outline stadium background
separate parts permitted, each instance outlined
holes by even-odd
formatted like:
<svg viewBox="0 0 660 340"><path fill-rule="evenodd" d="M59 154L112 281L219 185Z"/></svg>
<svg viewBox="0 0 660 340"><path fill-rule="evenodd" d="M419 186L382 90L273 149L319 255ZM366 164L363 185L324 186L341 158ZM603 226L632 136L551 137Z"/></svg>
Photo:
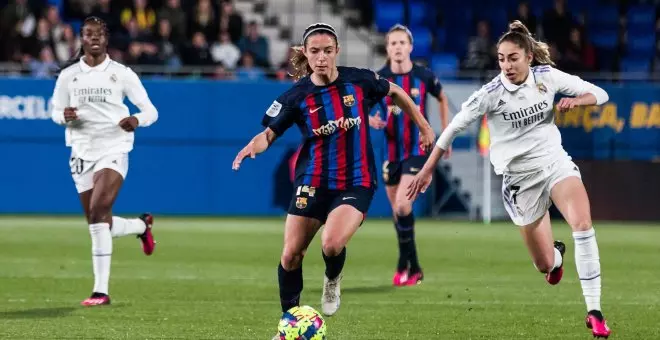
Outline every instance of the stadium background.
<svg viewBox="0 0 660 340"><path fill-rule="evenodd" d="M566 147L580 166L591 200L603 268L603 306L615 339L658 339L658 249L660 210L660 96L658 84L657 1L569 1L559 10L554 0L529 0L528 12L515 1L439 0L303 0L233 1L230 6L218 0L64 0L58 1L0 0L0 339L270 339L280 318L275 267L280 255L284 212L291 190L286 162L300 140L293 128L265 154L246 162L239 173L229 169L236 152L259 130L261 117L274 98L291 84L285 75L288 46L297 43L304 27L319 20L335 25L341 36L340 64L379 69L384 63L383 32L396 22L408 23L415 35L414 58L437 71L449 99L451 114L481 84L497 73L493 45L509 19L519 18L548 43L560 67L601 85L611 94L608 105L580 109L556 116ZM573 260L567 260L561 285L550 287L532 267L528 253L502 209L499 177L484 169L483 140L478 122L456 140L452 158L438 166L434 190L416 204L418 218L416 225L417 244L425 276L424 284L399 290L391 287L391 277L398 254L388 204L381 185L368 219L350 243L342 288L342 310L328 321L329 339L586 339L583 299ZM63 130L49 119L50 99L58 65L72 57L80 45L77 35L82 18L93 13L111 24L111 56L138 71L161 117L153 127L138 130L127 179L113 211L127 217L149 210L155 213L156 254L142 257L139 242L131 238L113 239L111 290L114 305L96 310L77 307L92 286L89 237L70 175ZM317 236L305 258L305 288L302 302L318 309L324 268ZM554 237L572 243L570 227L558 220L553 223ZM491 197L493 224L485 226L481 222L485 197ZM439 133L438 106L431 100L430 121ZM380 150L382 135L374 131L374 147ZM573 246L567 247L567 259L573 257Z"/></svg>
<svg viewBox="0 0 660 340"><path fill-rule="evenodd" d="M657 209L645 209L660 196L657 176L636 176L640 173L657 174L660 151L660 93L656 84L660 53L656 43L657 7L650 1L502 1L498 2L397 0L347 1L278 0L266 1L134 1L80 0L44 1L4 0L0 30L1 59L0 98L0 149L7 165L0 168L0 213L79 213L79 206L70 178L62 129L49 120L50 98L58 66L75 56L80 43L77 35L83 17L94 14L107 21L111 34L111 56L137 70L161 116L156 126L138 131L128 179L116 206L116 213L134 213L145 209L160 214L245 215L282 216L291 191L286 162L299 143L299 133L294 128L267 153L235 173L228 167L238 149L260 128L260 118L273 99L291 84L286 76L288 47L297 43L304 26L321 20L335 25L341 36L341 64L378 69L384 62L383 33L394 23L406 23L413 31L415 42L413 57L439 74L449 99L452 115L464 99L485 80L497 73L494 44L510 19L521 19L542 39L550 43L554 59L563 70L576 73L604 87L610 93L610 103L600 108L581 108L557 117L566 149L583 165L589 190L609 187L611 178L627 178L616 195L625 195L626 203L607 193L592 196L595 219L658 219ZM499 178L483 170L484 159L478 152L478 122L455 142L454 158L439 167L435 190L416 204L417 214L478 219L483 215L484 196L490 195L493 218L506 218L501 202ZM389 217L390 211L381 187L369 215ZM429 109L431 124L440 132L436 102ZM373 131L376 154L382 149L382 132ZM629 205L628 213L613 214L612 203ZM492 177L490 191L481 184L487 175Z"/></svg>

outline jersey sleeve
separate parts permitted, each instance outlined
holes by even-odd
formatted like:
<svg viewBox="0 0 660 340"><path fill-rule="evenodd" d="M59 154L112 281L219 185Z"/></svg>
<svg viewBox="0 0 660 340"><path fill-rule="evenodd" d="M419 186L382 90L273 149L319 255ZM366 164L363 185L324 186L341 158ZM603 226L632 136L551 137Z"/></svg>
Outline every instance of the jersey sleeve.
<svg viewBox="0 0 660 340"><path fill-rule="evenodd" d="M287 92L279 97L272 103L263 116L262 123L263 126L271 129L276 135L281 136L285 131L291 127L296 120L300 117L301 111L295 103L294 99L291 93Z"/></svg>
<svg viewBox="0 0 660 340"><path fill-rule="evenodd" d="M383 78L375 72L370 70L365 69L363 77L366 84L368 93L366 94L375 101L379 101L383 98L389 93L390 89L390 83L387 79Z"/></svg>
<svg viewBox="0 0 660 340"><path fill-rule="evenodd" d="M57 124L62 125L66 124L64 116L64 109L69 106L69 96L68 89L66 85L66 75L60 74L56 81L54 90L52 98L52 106L51 119Z"/></svg>
<svg viewBox="0 0 660 340"><path fill-rule="evenodd" d="M579 96L588 93L593 94L596 98L596 104L600 105L608 101L609 97L606 91L599 87L574 75L569 74L554 68L550 67L550 77L558 92L570 96Z"/></svg>
<svg viewBox="0 0 660 340"><path fill-rule="evenodd" d="M432 72L428 69L424 78L425 85L427 89L427 92L436 98L439 98L442 90L442 86L440 81L438 77Z"/></svg>
<svg viewBox="0 0 660 340"><path fill-rule="evenodd" d="M124 79L124 92L129 99L141 112L133 115L137 118L140 127L147 127L154 123L158 118L158 114L157 110L151 101L144 87L136 73L129 68L126 68Z"/></svg>
<svg viewBox="0 0 660 340"><path fill-rule="evenodd" d="M446 151L451 145L456 136L470 126L471 123L481 118L481 117L492 109L491 100L487 90L483 87L479 90L474 92L462 105L461 109L453 118L436 142L436 146Z"/></svg>

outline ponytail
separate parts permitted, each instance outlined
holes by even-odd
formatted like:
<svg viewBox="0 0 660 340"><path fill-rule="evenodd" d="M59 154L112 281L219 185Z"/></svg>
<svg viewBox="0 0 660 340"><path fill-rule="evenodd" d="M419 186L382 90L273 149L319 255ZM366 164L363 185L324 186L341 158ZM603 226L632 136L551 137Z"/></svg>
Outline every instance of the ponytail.
<svg viewBox="0 0 660 340"><path fill-rule="evenodd" d="M518 20L512 21L509 26L509 31L502 35L498 41L498 45L506 41L511 42L517 45L527 52L531 52L533 56L533 60L532 62L533 66L540 65L548 65L555 66L555 63L551 59L549 47L546 43L536 40L526 26Z"/></svg>
<svg viewBox="0 0 660 340"><path fill-rule="evenodd" d="M307 59L304 54L302 46L292 46L293 54L289 61L292 71L290 75L296 81L306 76L310 75L313 71L309 64Z"/></svg>

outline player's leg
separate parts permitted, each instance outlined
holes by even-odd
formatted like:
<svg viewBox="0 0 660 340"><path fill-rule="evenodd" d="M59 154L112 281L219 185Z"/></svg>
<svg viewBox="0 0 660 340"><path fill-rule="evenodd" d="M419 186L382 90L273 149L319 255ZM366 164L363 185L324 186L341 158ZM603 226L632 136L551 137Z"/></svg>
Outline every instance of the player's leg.
<svg viewBox="0 0 660 340"><path fill-rule="evenodd" d="M423 279L423 273L418 260L415 238L415 220L413 212L413 202L407 198L407 188L414 178L413 174L405 173L401 176L401 180L396 193L395 209L394 210L396 215L400 247L403 245L407 255L408 265L408 277L404 285L413 285L421 283Z"/></svg>
<svg viewBox="0 0 660 340"><path fill-rule="evenodd" d="M600 302L601 292L601 272L599 252L594 229L592 225L588 195L579 175L562 178L552 187L551 196L553 201L572 229L575 246L575 261L588 313L586 322L588 327L592 328L593 336L609 336L610 331L602 314ZM573 165L573 170L578 168Z"/></svg>
<svg viewBox="0 0 660 340"><path fill-rule="evenodd" d="M393 219L393 224L396 232L399 249L399 256L396 269L392 281L393 285L398 286L403 286L408 280L409 256L410 252L411 239L409 235L410 230L405 227L401 227L397 218L397 193L399 190L399 185L401 178L401 162L385 162L383 165L383 174L386 193L392 209Z"/></svg>
<svg viewBox="0 0 660 340"><path fill-rule="evenodd" d="M546 274L546 280L551 284L556 284L560 281L563 274L563 255L565 251L565 247L563 243L558 241L554 241L551 228L551 220L547 211L542 217L530 224L523 226L520 230L521 235L528 249L534 265L539 272Z"/></svg>
<svg viewBox="0 0 660 340"><path fill-rule="evenodd" d="M285 222L284 243L280 262L278 266L278 276L281 307L284 312L295 306L299 305L300 296L303 288L302 263L305 252L321 224L319 220L313 218L289 214Z"/></svg>
<svg viewBox="0 0 660 340"><path fill-rule="evenodd" d="M329 316L335 314L340 305L340 285L342 277L342 272L346 257L346 246L348 242L361 225L370 206L374 190L359 187L338 193L329 207L329 212L322 235L322 254L326 267L322 300L322 310L324 314Z"/></svg>

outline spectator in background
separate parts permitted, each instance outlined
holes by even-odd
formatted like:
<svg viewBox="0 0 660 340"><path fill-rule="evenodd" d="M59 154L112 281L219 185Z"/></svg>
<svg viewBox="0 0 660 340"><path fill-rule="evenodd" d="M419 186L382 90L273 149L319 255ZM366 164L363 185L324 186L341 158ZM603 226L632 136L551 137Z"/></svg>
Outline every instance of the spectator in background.
<svg viewBox="0 0 660 340"><path fill-rule="evenodd" d="M56 73L59 69L58 63L55 61L52 50L50 46L44 46L39 53L39 58L35 60L31 60L28 65L30 69L31 75L38 78L52 78Z"/></svg>
<svg viewBox="0 0 660 340"><path fill-rule="evenodd" d="M252 55L256 65L267 68L270 67L269 52L269 46L268 41L264 36L260 35L257 21L253 21L248 24L246 35L240 40L239 47L243 54L248 53Z"/></svg>
<svg viewBox="0 0 660 340"><path fill-rule="evenodd" d="M213 76L213 79L218 80L227 80L234 79L234 78L233 74L226 69L223 65L217 65L214 70Z"/></svg>
<svg viewBox="0 0 660 340"><path fill-rule="evenodd" d="M60 39L63 33L65 25L62 22L60 18L59 11L58 7L54 5L49 5L46 9L44 16L47 21L49 25L50 29L51 40L55 41Z"/></svg>
<svg viewBox="0 0 660 340"><path fill-rule="evenodd" d="M516 20L521 21L529 30L533 35L536 35L537 25L537 20L534 14L531 13L528 1L521 1L517 8L517 13L509 18L509 22Z"/></svg>
<svg viewBox="0 0 660 340"><path fill-rule="evenodd" d="M0 32L5 32L7 37L15 35L17 32L21 36L26 38L31 36L34 32L36 24L36 17L29 6L27 0L12 0L2 11L0 18Z"/></svg>
<svg viewBox="0 0 660 340"><path fill-rule="evenodd" d="M568 44L563 54L562 63L562 67L568 72L572 72L591 71L595 70L596 63L595 56L595 51L594 49L583 36L579 28L573 27L570 32Z"/></svg>
<svg viewBox="0 0 660 340"><path fill-rule="evenodd" d="M214 64L209 51L209 47L206 39L204 33L200 32L195 32L193 35L192 42L187 47L184 53L183 60L185 65L201 66L210 65Z"/></svg>
<svg viewBox="0 0 660 340"><path fill-rule="evenodd" d="M232 70L235 69L238 62L241 57L241 53L239 49L233 44L232 44L230 36L228 32L225 31L220 33L218 41L214 43L211 47L210 52L212 56L214 62L218 63L222 63L225 67Z"/></svg>
<svg viewBox="0 0 660 340"><path fill-rule="evenodd" d="M140 33L145 34L153 32L153 29L156 23L156 16L155 11L151 8L147 6L147 0L134 0L133 7L131 8L124 8L121 13L121 21L122 25L124 25L131 20L135 20L137 22L137 26Z"/></svg>
<svg viewBox="0 0 660 340"><path fill-rule="evenodd" d="M51 27L46 19L39 19L37 24L37 28L34 34L30 39L28 45L22 47L27 48L28 53L35 58L42 54L45 47L53 48L53 41L51 37Z"/></svg>
<svg viewBox="0 0 660 340"><path fill-rule="evenodd" d="M250 52L247 52L242 55L241 60L241 65L236 71L236 75L238 79L247 80L257 80L264 79L266 75L262 68L255 67L255 59Z"/></svg>
<svg viewBox="0 0 660 340"><path fill-rule="evenodd" d="M80 49L81 43L79 35L74 33L72 27L68 25L64 25L62 34L60 38L54 41L54 50L56 58L60 63L65 63L76 55Z"/></svg>
<svg viewBox="0 0 660 340"><path fill-rule="evenodd" d="M494 43L491 39L490 31L488 21L482 20L477 23L477 35L470 38L468 44L468 49L466 59L464 62L464 68L472 70L485 70L493 67L495 51L496 47Z"/></svg>
<svg viewBox="0 0 660 340"><path fill-rule="evenodd" d="M218 22L219 26L219 31L227 31L231 38L233 44L237 45L243 37L243 20L241 15L235 12L234 7L232 2L228 0L224 0L221 5L220 17Z"/></svg>
<svg viewBox="0 0 660 340"><path fill-rule="evenodd" d="M157 16L159 21L168 20L171 30L171 36L170 41L178 45L182 44L186 38L187 21L185 13L181 7L180 0L167 0L166 5L159 10Z"/></svg>
<svg viewBox="0 0 660 340"><path fill-rule="evenodd" d="M96 6L92 9L91 15L99 18L104 21L109 32L116 32L120 25L119 16L112 9L111 4L111 0L98 0Z"/></svg>
<svg viewBox="0 0 660 340"><path fill-rule="evenodd" d="M81 20L89 16L97 4L97 0L64 0L64 17Z"/></svg>
<svg viewBox="0 0 660 340"><path fill-rule="evenodd" d="M192 16L188 22L190 23L188 32L193 33L191 36L192 38L197 32L201 32L204 36L206 42L216 38L217 26L215 20L216 16L210 0L199 0L195 8L192 13Z"/></svg>
<svg viewBox="0 0 660 340"><path fill-rule="evenodd" d="M124 24L124 33L117 38L118 48L121 50L126 51L130 43L135 42L149 42L152 38L150 31L140 31L136 18L132 18Z"/></svg>
<svg viewBox="0 0 660 340"><path fill-rule="evenodd" d="M173 40L170 22L164 19L159 21L158 26L158 31L156 39L156 45L158 52L158 59L160 64L177 67L181 65L181 61L178 54L179 45Z"/></svg>
<svg viewBox="0 0 660 340"><path fill-rule="evenodd" d="M545 12L543 19L543 32L547 43L552 43L556 44L558 49L562 52L567 48L569 40L570 31L574 24L571 14L566 11L564 0L555 0L553 8Z"/></svg>

